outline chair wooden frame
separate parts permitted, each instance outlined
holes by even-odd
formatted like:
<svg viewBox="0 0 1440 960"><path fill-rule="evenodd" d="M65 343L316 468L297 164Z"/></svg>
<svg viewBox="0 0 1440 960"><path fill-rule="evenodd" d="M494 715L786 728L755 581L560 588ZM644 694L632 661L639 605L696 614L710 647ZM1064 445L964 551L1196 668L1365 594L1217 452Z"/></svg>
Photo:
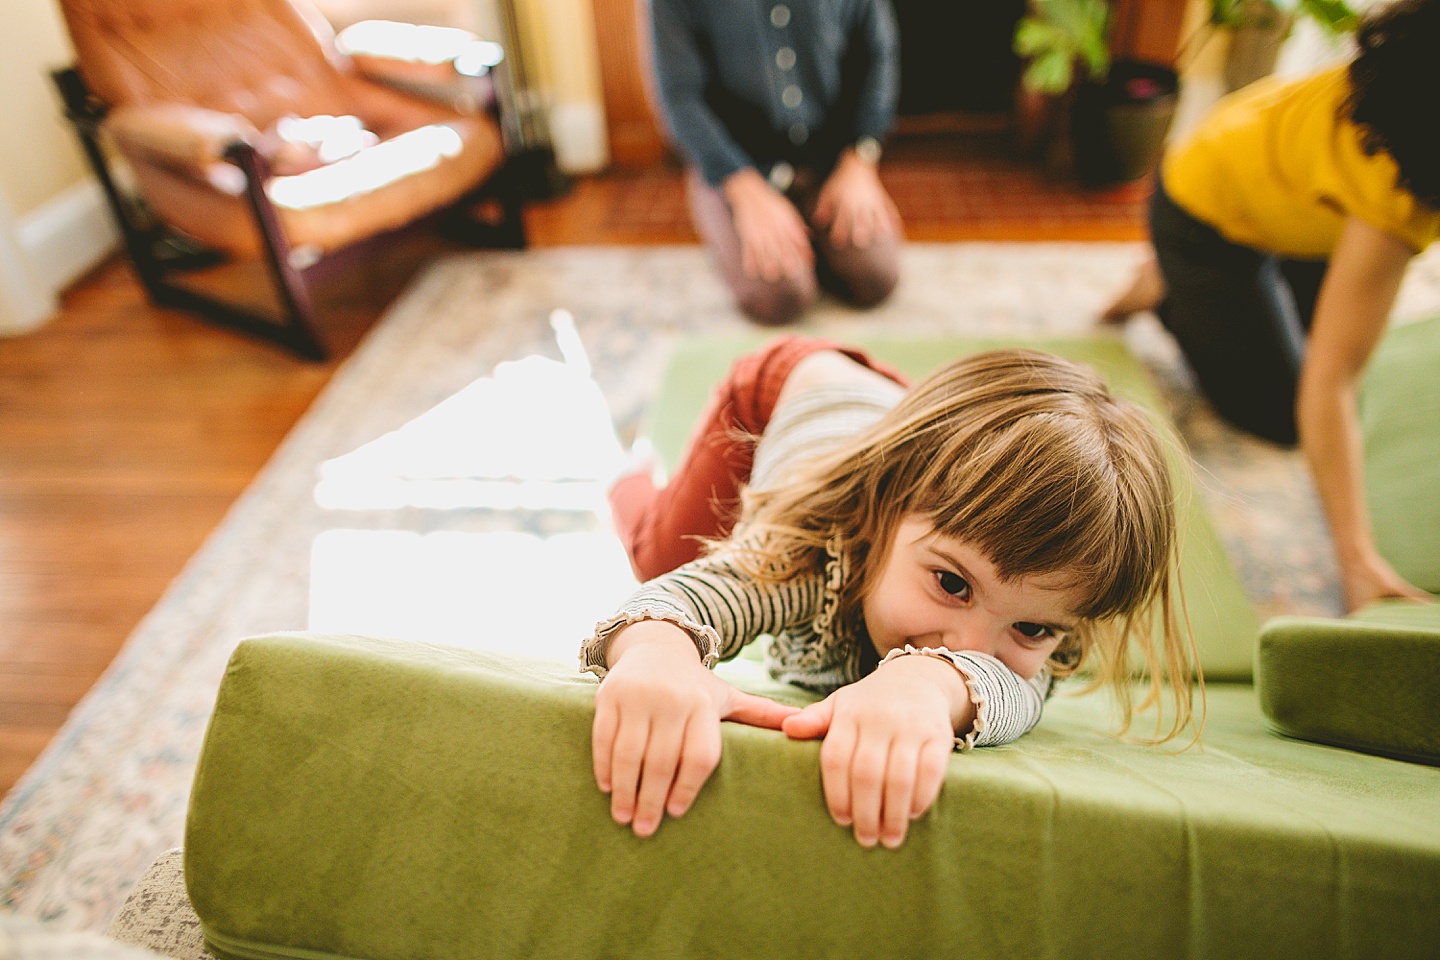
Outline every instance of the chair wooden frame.
<svg viewBox="0 0 1440 960"><path fill-rule="evenodd" d="M104 192L127 253L151 300L157 305L190 311L209 321L274 342L307 359L321 362L328 357L308 281L319 277L326 266L351 262L350 251L369 247L391 235L414 228L415 224L385 233L304 264L287 239L265 185L269 173L265 159L251 144L238 140L227 147L223 156L244 174L246 201L263 244L265 265L282 313L279 317L197 291L173 279L178 275L224 261L226 254L196 246L147 213L135 199L126 195L117 183L101 142L101 128L109 107L91 93L75 66L52 71L68 119ZM526 247L522 190L508 161L481 184L448 208L417 221L422 225L482 203L499 209L493 223L470 220L448 232L455 237L473 245L517 249Z"/></svg>

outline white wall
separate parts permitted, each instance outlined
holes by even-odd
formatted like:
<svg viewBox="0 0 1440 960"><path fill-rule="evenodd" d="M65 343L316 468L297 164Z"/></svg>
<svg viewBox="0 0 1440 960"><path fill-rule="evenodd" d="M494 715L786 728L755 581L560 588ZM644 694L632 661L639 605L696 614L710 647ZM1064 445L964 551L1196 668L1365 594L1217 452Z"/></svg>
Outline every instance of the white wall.
<svg viewBox="0 0 1440 960"><path fill-rule="evenodd" d="M40 283L29 257L17 242L14 220L9 203L0 195L0 334L12 335L29 331L43 323L54 310L55 302Z"/></svg>
<svg viewBox="0 0 1440 960"><path fill-rule="evenodd" d="M1206 24L1209 6L1208 0L1191 0L1181 38L1190 38L1181 67L1181 93L1176 115L1169 134L1171 142L1185 136L1200 124L1219 98L1227 92L1224 74L1230 43L1229 31L1211 29ZM1301 18L1281 47L1274 72L1281 75L1312 71L1351 55L1352 45L1348 38L1333 39L1311 20Z"/></svg>
<svg viewBox="0 0 1440 960"><path fill-rule="evenodd" d="M541 108L550 128L558 166L569 173L595 172L608 162L608 148L592 0L317 0L317 7L338 26L372 18L464 27L491 39L506 39L500 3L509 2L513 7L533 84L526 99Z"/></svg>
<svg viewBox="0 0 1440 960"><path fill-rule="evenodd" d="M0 129L6 132L0 152L0 304L0 334L23 332L43 323L53 311L57 293L114 248L115 235L96 186L90 178L75 138L60 114L60 105L48 75L51 69L70 63L73 55L55 0L3 0L0 4L0 87L6 94L0 101Z"/></svg>
<svg viewBox="0 0 1440 960"><path fill-rule="evenodd" d="M608 164L608 144L592 0L513 0L527 52L534 51L533 64L549 119L557 164L563 170L573 173L593 172Z"/></svg>

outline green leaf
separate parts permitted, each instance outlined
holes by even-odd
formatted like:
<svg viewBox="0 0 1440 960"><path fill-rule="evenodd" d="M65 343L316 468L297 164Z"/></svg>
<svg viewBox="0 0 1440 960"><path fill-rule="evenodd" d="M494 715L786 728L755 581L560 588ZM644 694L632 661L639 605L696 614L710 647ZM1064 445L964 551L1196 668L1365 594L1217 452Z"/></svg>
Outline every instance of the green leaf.
<svg viewBox="0 0 1440 960"><path fill-rule="evenodd" d="M1055 26L1027 16L1021 20L1017 26L1013 47L1016 54L1022 57L1042 56L1064 45L1064 37L1059 35Z"/></svg>
<svg viewBox="0 0 1440 960"><path fill-rule="evenodd" d="M1359 15L1343 0L1298 0L1299 8L1318 23L1332 35L1338 35L1351 32L1358 26Z"/></svg>
<svg viewBox="0 0 1440 960"><path fill-rule="evenodd" d="M1110 60L1107 39L1110 10L1108 0L1034 0L1031 12L1019 21L1013 41L1013 48L1017 54L1030 60L1022 79L1027 89L1050 93L1064 92L1073 81L1076 61L1082 62L1087 76L1102 80L1108 73Z"/></svg>
<svg viewBox="0 0 1440 960"><path fill-rule="evenodd" d="M1062 55L1057 51L1053 50L1033 59L1026 68L1022 80L1025 87L1034 92L1057 94L1063 93L1070 87L1073 77L1073 59Z"/></svg>

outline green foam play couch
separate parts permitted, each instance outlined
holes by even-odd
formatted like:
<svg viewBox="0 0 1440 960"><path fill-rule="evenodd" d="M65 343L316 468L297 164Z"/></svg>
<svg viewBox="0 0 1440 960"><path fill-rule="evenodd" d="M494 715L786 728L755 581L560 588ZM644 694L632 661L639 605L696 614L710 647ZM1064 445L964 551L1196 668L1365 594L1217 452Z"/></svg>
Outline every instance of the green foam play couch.
<svg viewBox="0 0 1440 960"><path fill-rule="evenodd" d="M228 666L198 765L186 831L185 874L190 899L216 954L260 960L455 960L475 958L1060 958L1433 958L1440 955L1440 767L1302 740L1314 718L1307 713L1293 729L1274 706L1296 696L1294 684L1250 686L1258 625L1203 510L1188 507L1185 568L1209 694L1203 746L1148 747L1116 738L1106 696L1056 694L1037 729L1013 744L953 755L940 798L898 851L864 850L828 817L821 794L817 743L790 741L777 732L724 724L724 757L691 811L643 841L613 822L591 775L589 734L596 680L566 665L375 638L282 634L243 641ZM692 344L672 364L652 431L659 448L674 457L711 383L747 342ZM1052 341L1052 348L1100 366L1118 389L1154 405L1144 374L1116 340ZM917 374L954 353L993 341L871 343L882 357ZM738 686L798 704L809 696L771 681L753 657L719 667ZM1281 665L1265 652L1296 647L1272 628L1258 658L1261 677L1320 677Z"/></svg>
<svg viewBox="0 0 1440 960"><path fill-rule="evenodd" d="M1280 732L1293 737L1425 763L1440 764L1440 606L1396 601L1380 602L1344 619L1281 617L1267 623L1261 635L1257 663L1257 686L1262 709Z"/></svg>
<svg viewBox="0 0 1440 960"><path fill-rule="evenodd" d="M212 951L234 957L389 960L656 958L962 957L1087 958L1434 958L1440 931L1440 769L1280 738L1270 732L1249 686L1213 685L1204 748L1178 752L1115 740L1105 697L1057 697L1038 728L1015 744L954 755L940 799L898 851L864 850L828 817L821 794L817 743L789 741L777 732L725 724L722 763L690 812L643 841L613 822L591 775L589 736L595 682L563 665L396 641L280 634L243 642L228 667L195 780L185 838L186 885ZM736 661L731 678L751 689L804 702L795 688L777 689L751 661Z"/></svg>

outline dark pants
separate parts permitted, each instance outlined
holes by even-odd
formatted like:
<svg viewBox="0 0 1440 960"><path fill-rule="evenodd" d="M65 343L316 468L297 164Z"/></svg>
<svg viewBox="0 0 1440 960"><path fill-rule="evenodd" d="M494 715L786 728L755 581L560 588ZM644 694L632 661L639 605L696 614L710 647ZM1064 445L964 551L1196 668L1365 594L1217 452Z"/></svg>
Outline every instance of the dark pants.
<svg viewBox="0 0 1440 960"><path fill-rule="evenodd" d="M786 194L810 226L817 270L812 274L769 280L745 274L742 268L742 251L732 212L721 190L708 185L697 169L690 168L687 178L687 192L694 226L715 259L720 272L742 310L755 321L766 325L784 325L797 319L816 299L820 285L854 306L871 307L886 299L898 283L900 241L896 238L872 241L866 248L830 243L827 229L816 229L811 220L819 186L806 170L797 173L795 184Z"/></svg>
<svg viewBox="0 0 1440 960"><path fill-rule="evenodd" d="M1207 397L1226 420L1249 432L1280 444L1296 442L1295 407L1301 362L1318 292L1328 265L1327 261L1288 260L1228 241L1214 229L1182 210L1158 184L1149 207L1151 236L1166 286L1166 298L1157 311L1162 322L1177 340Z"/></svg>

